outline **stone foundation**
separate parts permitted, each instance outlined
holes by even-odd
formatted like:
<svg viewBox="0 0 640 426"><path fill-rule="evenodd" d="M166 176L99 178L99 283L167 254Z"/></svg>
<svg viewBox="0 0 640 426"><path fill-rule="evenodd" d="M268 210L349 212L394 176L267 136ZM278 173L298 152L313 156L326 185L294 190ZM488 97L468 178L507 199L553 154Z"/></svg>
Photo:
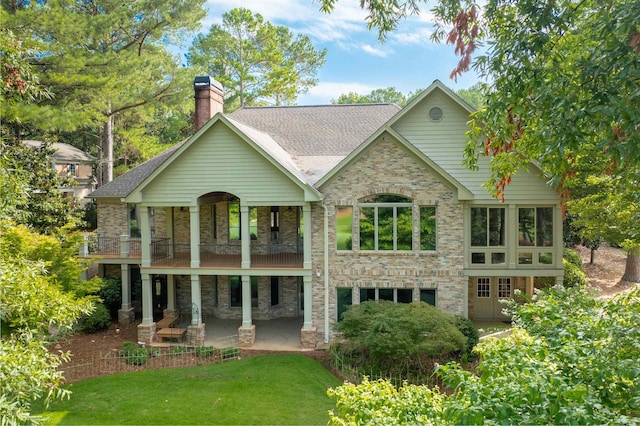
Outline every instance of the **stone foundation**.
<svg viewBox="0 0 640 426"><path fill-rule="evenodd" d="M252 347L255 342L255 325L251 325L250 327L239 327L238 332L238 345L241 347Z"/></svg>
<svg viewBox="0 0 640 426"><path fill-rule="evenodd" d="M156 322L149 324L139 324L137 328L138 328L138 341L143 342L148 344L156 341Z"/></svg>
<svg viewBox="0 0 640 426"><path fill-rule="evenodd" d="M317 331L316 326L308 329L301 329L301 347L307 349L315 349L316 345L316 335Z"/></svg>
<svg viewBox="0 0 640 426"><path fill-rule="evenodd" d="M135 311L133 307L130 307L132 308L118 310L118 323L121 328L125 327L134 323L135 319Z"/></svg>
<svg viewBox="0 0 640 426"><path fill-rule="evenodd" d="M196 346L200 346L204 344L205 338L205 323L198 325L190 325L187 327L186 340L186 345Z"/></svg>

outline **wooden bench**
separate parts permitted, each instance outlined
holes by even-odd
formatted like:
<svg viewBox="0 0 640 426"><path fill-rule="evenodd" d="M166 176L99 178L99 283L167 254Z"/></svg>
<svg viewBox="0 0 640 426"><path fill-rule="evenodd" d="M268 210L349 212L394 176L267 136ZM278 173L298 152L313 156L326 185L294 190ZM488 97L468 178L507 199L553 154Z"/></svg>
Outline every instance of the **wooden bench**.
<svg viewBox="0 0 640 426"><path fill-rule="evenodd" d="M157 337L160 342L165 342L166 338L172 340L176 338L177 342L182 342L187 330L186 328L161 328L157 333Z"/></svg>
<svg viewBox="0 0 640 426"><path fill-rule="evenodd" d="M156 327L159 329L168 328L170 328L174 326L178 323L178 318L176 317L164 317L156 323Z"/></svg>

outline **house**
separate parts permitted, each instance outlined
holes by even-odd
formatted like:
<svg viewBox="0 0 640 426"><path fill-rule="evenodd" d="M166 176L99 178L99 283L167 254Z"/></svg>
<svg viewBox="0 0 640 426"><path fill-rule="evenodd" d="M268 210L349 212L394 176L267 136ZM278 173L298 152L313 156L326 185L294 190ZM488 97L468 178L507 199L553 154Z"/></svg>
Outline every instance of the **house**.
<svg viewBox="0 0 640 426"><path fill-rule="evenodd" d="M85 204L91 200L86 198L95 188L95 182L93 178L93 165L96 161L94 157L75 147L64 143L52 143L51 147L54 152L52 158L52 164L58 175L72 177L75 184L71 187L63 187L58 189L66 196L73 197L82 204ZM44 142L33 140L24 140L24 144L33 148L40 148Z"/></svg>
<svg viewBox="0 0 640 426"><path fill-rule="evenodd" d="M302 317L301 346L307 348L333 339L332 326L348 306L368 300L425 301L451 313L479 320L503 319L499 299L513 296L515 288L532 294L535 277L547 277L563 282L561 201L534 166L514 176L504 203L492 197L482 185L489 177L489 161L481 157L478 172L463 167L466 125L472 108L437 80L403 109L389 104L264 107L248 107L223 115L223 88L211 77L197 77L194 82L197 130L193 136L91 193L98 206L98 238L89 240L83 255L99 257L102 274L122 278L123 300L119 321L126 323L133 320L132 276L140 276L142 321L138 328L139 341L154 341L158 334L158 321L189 312L186 337L190 343L202 343L205 327L215 327L215 318L242 320L238 332L240 344L251 346L260 332L252 321L286 317Z"/></svg>

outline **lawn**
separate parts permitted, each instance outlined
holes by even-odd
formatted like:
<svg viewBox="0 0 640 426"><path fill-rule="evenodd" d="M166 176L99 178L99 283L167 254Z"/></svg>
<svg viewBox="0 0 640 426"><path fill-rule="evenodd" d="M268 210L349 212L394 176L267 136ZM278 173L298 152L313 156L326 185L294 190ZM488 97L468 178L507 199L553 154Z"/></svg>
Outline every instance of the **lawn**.
<svg viewBox="0 0 640 426"><path fill-rule="evenodd" d="M46 424L82 424L86 425L113 424L326 424L329 419L327 412L335 406L326 394L326 388L341 385L340 381L316 361L302 355L284 354L257 356L225 363L198 367L146 371L120 374L92 379L72 384L68 387L73 393L70 400L55 402L42 415L48 417ZM40 413L42 409L35 408L33 414Z"/></svg>

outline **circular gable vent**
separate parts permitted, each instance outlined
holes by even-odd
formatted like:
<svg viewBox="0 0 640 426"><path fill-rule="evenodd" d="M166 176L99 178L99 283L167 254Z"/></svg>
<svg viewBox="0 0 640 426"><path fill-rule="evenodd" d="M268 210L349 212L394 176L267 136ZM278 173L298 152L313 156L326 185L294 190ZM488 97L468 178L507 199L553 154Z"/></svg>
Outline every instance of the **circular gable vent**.
<svg viewBox="0 0 640 426"><path fill-rule="evenodd" d="M430 109L429 114L429 118L434 121L439 121L441 120L443 116L443 112L441 108L437 107L434 107Z"/></svg>

